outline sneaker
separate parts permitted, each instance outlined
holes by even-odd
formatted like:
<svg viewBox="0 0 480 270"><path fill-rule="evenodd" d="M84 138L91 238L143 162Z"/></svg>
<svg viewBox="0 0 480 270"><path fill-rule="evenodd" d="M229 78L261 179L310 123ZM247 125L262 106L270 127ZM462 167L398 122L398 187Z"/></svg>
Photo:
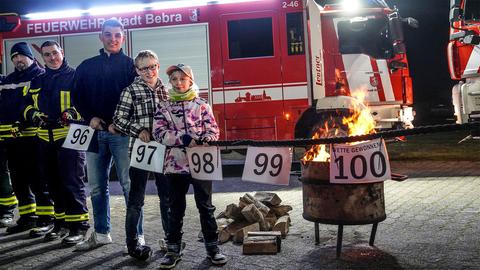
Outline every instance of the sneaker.
<svg viewBox="0 0 480 270"><path fill-rule="evenodd" d="M43 224L43 226L38 226L30 230L29 234L31 238L35 238L44 236L45 235L53 230L54 226L53 224Z"/></svg>
<svg viewBox="0 0 480 270"><path fill-rule="evenodd" d="M92 233L88 239L81 242L76 245L75 248L76 251L87 251L107 244L111 244L112 243L112 239L109 233L105 234L98 233L96 232L92 232Z"/></svg>
<svg viewBox="0 0 480 270"><path fill-rule="evenodd" d="M142 261L146 261L152 254L152 251L150 247L138 244L137 246L130 249L128 249L128 254L132 257Z"/></svg>
<svg viewBox="0 0 480 270"><path fill-rule="evenodd" d="M7 231L6 229L7 234L14 234L30 230L36 226L36 220L32 219L23 220L20 218L15 225L12 226L7 228Z"/></svg>
<svg viewBox="0 0 480 270"><path fill-rule="evenodd" d="M215 265L223 265L227 263L227 258L219 249L217 252L213 253L207 255L207 258L210 259L211 263Z"/></svg>
<svg viewBox="0 0 480 270"><path fill-rule="evenodd" d="M14 222L13 217L6 216L1 218L0 219L0 228L8 227L12 226Z"/></svg>
<svg viewBox="0 0 480 270"><path fill-rule="evenodd" d="M69 235L69 229L64 227L60 225L55 224L55 225L51 231L46 234L45 235L45 241L52 241L61 238L65 237L68 233Z"/></svg>
<svg viewBox="0 0 480 270"><path fill-rule="evenodd" d="M78 229L71 229L68 235L63 240L62 238L62 243L66 245L76 245L84 241L86 230Z"/></svg>
<svg viewBox="0 0 480 270"><path fill-rule="evenodd" d="M138 235L138 236L137 240L139 245L141 246L145 246L146 244L144 235ZM128 247L125 245L123 249L123 255L129 254Z"/></svg>
<svg viewBox="0 0 480 270"><path fill-rule="evenodd" d="M175 267L177 263L181 260L181 254L173 252L167 252L164 256L160 261L160 269L171 269Z"/></svg>
<svg viewBox="0 0 480 270"><path fill-rule="evenodd" d="M137 240L139 245L144 246L146 245L145 238L145 236L143 235L138 235L138 236Z"/></svg>

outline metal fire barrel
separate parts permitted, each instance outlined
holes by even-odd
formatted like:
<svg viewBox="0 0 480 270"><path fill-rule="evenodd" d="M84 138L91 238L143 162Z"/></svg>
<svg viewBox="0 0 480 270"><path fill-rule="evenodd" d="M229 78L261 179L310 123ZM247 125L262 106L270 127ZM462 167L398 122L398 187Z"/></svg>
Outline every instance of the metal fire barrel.
<svg viewBox="0 0 480 270"><path fill-rule="evenodd" d="M383 182L352 184L334 184L329 182L329 162L308 162L302 165L302 172L300 181L303 183L303 216L306 220L318 223L341 225L353 225L372 224L380 222L386 219L384 196L384 186Z"/></svg>

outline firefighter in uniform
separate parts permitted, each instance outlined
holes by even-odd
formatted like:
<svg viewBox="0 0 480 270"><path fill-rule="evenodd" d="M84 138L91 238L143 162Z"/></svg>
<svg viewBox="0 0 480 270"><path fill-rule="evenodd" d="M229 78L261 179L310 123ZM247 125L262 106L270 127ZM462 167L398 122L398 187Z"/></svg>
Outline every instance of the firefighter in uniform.
<svg viewBox="0 0 480 270"><path fill-rule="evenodd" d="M49 190L54 201L55 213L54 229L45 235L45 240L53 240L64 236L65 227L69 229L69 235L62 240L63 244L73 245L82 241L85 233L89 227L88 221L89 217L86 202L85 175L85 152L61 147L68 133L69 120L80 120L80 116L73 106L70 97L70 91L72 87L75 70L69 66L64 57L63 50L56 41L46 41L41 46L42 57L46 66L46 72L32 81L29 92L31 99L24 112L25 119L31 122L34 126L38 126L37 135L40 140L39 145L39 153L43 158L38 161L40 165L40 177L48 181Z"/></svg>
<svg viewBox="0 0 480 270"><path fill-rule="evenodd" d="M14 213L14 209L18 202L13 192L7 166L6 151L4 143L2 138L0 138L0 228L7 227L13 224ZM4 74L0 74L0 84L5 78ZM0 87L0 100L1 98L1 89Z"/></svg>
<svg viewBox="0 0 480 270"><path fill-rule="evenodd" d="M14 194L9 175L7 165L6 148L3 139L0 138L0 228L11 226L13 223L14 214L14 210L18 202ZM0 90L0 100L1 98L1 88Z"/></svg>
<svg viewBox="0 0 480 270"><path fill-rule="evenodd" d="M19 202L18 207L20 216L15 225L7 228L7 233L12 234L32 229L29 234L33 237L41 235L53 227L53 202L50 198L46 183L36 180L37 153L36 128L27 125L22 119L22 114L31 80L44 73L43 69L35 62L33 54L26 42L20 42L13 45L10 56L16 70L5 78L0 86L1 90L0 107L0 136L4 141L8 167L14 192Z"/></svg>

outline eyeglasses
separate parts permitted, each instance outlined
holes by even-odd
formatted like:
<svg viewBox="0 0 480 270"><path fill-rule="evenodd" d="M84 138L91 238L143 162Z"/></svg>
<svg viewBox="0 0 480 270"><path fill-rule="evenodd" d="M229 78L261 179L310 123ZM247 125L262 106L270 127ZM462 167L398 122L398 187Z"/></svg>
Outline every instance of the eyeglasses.
<svg viewBox="0 0 480 270"><path fill-rule="evenodd" d="M156 64L153 65L141 68L137 67L137 68L140 72L145 73L149 71L155 71L157 69L158 65Z"/></svg>

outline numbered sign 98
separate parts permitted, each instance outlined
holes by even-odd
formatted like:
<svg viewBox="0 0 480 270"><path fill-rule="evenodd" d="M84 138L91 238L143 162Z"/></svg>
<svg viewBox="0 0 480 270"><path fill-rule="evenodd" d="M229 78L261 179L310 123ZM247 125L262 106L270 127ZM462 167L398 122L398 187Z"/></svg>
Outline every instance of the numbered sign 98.
<svg viewBox="0 0 480 270"><path fill-rule="evenodd" d="M84 125L70 124L69 131L65 140L62 146L63 148L67 148L82 151L86 151L89 146L94 134L94 129Z"/></svg>
<svg viewBox="0 0 480 270"><path fill-rule="evenodd" d="M353 145L339 144L331 145L330 148L330 182L348 184L357 183L380 182L391 178L391 173L389 159L383 139L376 139L364 143Z"/></svg>
<svg viewBox="0 0 480 270"><path fill-rule="evenodd" d="M132 149L131 157L130 166L144 170L149 171L160 173L163 173L164 158L165 152L166 147L158 142L152 141L148 143L143 143L140 139L136 139L134 145Z"/></svg>
<svg viewBox="0 0 480 270"><path fill-rule="evenodd" d="M242 180L260 183L278 185L288 185L289 183L291 164L291 149L287 148L265 147L248 147L244 170L242 176Z"/></svg>
<svg viewBox="0 0 480 270"><path fill-rule="evenodd" d="M222 173L221 159L220 150L215 146L210 146L208 147L197 147L187 148L187 156L189 164L190 172L194 179L203 180L223 180Z"/></svg>

